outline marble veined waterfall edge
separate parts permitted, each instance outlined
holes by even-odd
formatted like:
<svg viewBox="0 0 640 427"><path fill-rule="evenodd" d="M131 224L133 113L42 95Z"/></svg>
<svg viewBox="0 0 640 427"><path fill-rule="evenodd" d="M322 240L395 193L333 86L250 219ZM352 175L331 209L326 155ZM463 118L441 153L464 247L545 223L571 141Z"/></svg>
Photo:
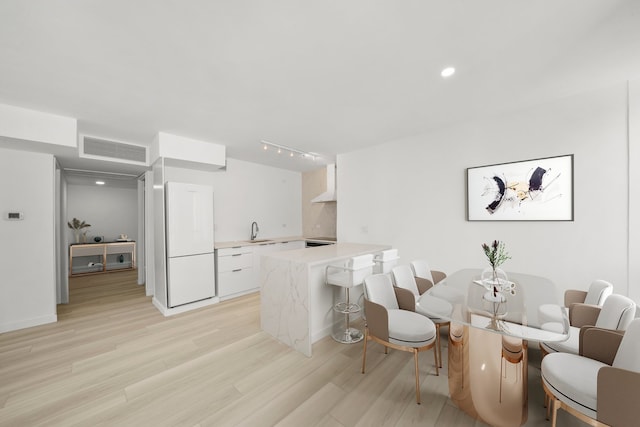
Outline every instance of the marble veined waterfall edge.
<svg viewBox="0 0 640 427"><path fill-rule="evenodd" d="M306 264L267 257L263 257L261 261L261 327L265 331L287 345L309 357L311 356L311 347L309 297L308 272L310 267Z"/></svg>
<svg viewBox="0 0 640 427"><path fill-rule="evenodd" d="M331 334L336 318L333 308L336 301L343 298L343 288L325 284L325 270L327 265L344 266L349 258L366 254L375 254L391 247L387 245L379 245L348 243L339 243L332 245L286 251L281 251L264 255L261 259L260 281L261 285L261 328L285 344L307 356L311 356L313 343Z"/></svg>

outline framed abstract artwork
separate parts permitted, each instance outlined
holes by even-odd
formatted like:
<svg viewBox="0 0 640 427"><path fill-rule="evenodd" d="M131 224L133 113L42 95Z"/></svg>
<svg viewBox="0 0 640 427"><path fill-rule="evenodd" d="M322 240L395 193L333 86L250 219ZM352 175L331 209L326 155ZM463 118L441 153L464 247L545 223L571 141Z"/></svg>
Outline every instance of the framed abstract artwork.
<svg viewBox="0 0 640 427"><path fill-rule="evenodd" d="M573 155L560 156L467 168L467 220L472 221L573 221Z"/></svg>

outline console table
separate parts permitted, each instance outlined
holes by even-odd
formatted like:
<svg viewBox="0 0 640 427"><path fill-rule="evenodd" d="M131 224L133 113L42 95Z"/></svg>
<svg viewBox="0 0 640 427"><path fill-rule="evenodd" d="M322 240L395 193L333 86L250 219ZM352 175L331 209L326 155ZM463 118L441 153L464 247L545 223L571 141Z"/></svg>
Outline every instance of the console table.
<svg viewBox="0 0 640 427"><path fill-rule="evenodd" d="M136 269L136 242L132 241L124 242L109 242L99 243L71 244L69 251L69 276L75 276L87 274L103 273L117 270Z"/></svg>

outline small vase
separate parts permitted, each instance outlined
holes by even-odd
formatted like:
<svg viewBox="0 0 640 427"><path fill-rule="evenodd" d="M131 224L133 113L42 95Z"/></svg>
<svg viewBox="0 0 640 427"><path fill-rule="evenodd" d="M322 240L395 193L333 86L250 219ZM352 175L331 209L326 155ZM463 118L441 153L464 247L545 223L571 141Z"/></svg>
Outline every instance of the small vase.
<svg viewBox="0 0 640 427"><path fill-rule="evenodd" d="M489 302L494 303L498 303L498 304L502 303L506 301L506 297L505 296L501 291L495 290L489 290L483 294L483 299Z"/></svg>
<svg viewBox="0 0 640 427"><path fill-rule="evenodd" d="M497 288L496 291L499 291L504 284L508 283L508 278L505 272L499 268L486 267L481 274L481 280L484 285L487 289L493 291L493 287Z"/></svg>
<svg viewBox="0 0 640 427"><path fill-rule="evenodd" d="M80 243L80 231L78 230L74 230L75 243Z"/></svg>

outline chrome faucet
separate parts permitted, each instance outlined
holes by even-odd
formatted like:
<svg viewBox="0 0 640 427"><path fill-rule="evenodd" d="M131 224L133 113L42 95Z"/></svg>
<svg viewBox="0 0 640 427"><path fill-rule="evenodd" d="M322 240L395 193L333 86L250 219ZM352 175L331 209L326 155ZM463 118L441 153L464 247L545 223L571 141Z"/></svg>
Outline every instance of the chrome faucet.
<svg viewBox="0 0 640 427"><path fill-rule="evenodd" d="M259 230L259 228L257 222L254 221L251 225L251 240L255 240L257 237Z"/></svg>

